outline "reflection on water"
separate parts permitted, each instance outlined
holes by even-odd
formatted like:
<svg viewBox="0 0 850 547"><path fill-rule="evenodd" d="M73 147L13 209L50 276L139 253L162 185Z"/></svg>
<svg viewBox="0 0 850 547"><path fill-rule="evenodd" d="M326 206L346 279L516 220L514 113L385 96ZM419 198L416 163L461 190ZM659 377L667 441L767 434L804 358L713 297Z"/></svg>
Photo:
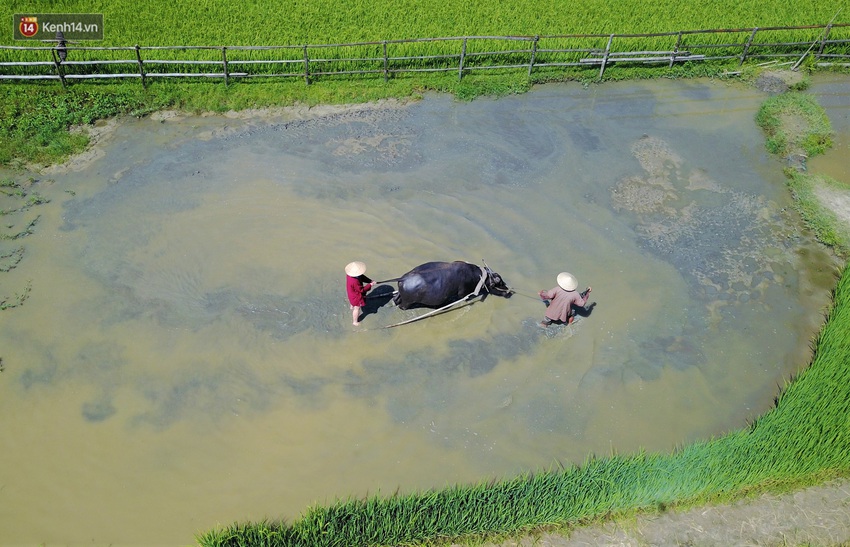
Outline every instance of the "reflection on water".
<svg viewBox="0 0 850 547"><path fill-rule="evenodd" d="M262 121L186 118L130 121L117 129L105 156L82 170L53 175L52 201L14 276L30 279L34 290L24 306L1 314L3 445L6 456L0 492L8 502L0 526L12 542L187 543L194 533L239 520L297 516L310 504L378 492L410 491L583 461L589 453L661 450L741 426L770 406L778 385L808 360L808 341L819 325L835 275L834 261L810 237L790 208L779 164L767 156L752 117L764 96L747 88L691 81L542 87L526 95L461 104L437 95L407 106L390 104ZM383 298L372 300L361 328L351 327L342 269L350 260L364 260L373 279L391 279L426 261L457 259L488 264L518 291L511 299L491 296L441 315L392 329L381 328L423 313L395 309ZM591 315L568 327L538 328L544 309L535 292L551 288L559 271L572 271L599 304Z"/></svg>

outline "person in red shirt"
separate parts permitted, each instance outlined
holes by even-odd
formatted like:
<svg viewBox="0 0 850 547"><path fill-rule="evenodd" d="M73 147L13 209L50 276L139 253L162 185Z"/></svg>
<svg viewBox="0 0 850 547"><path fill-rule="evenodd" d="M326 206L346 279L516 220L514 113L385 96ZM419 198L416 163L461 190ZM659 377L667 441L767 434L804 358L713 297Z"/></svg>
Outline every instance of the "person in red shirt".
<svg viewBox="0 0 850 547"><path fill-rule="evenodd" d="M569 324L573 322L576 313L572 306L584 307L587 303L588 296L592 289L588 286L584 292L580 294L575 291L578 285L577 278L568 272L561 272L557 277L557 286L548 291L542 290L538 293L541 299L548 302L547 308L544 319L539 325L546 328L554 322Z"/></svg>
<svg viewBox="0 0 850 547"><path fill-rule="evenodd" d="M361 309L365 304L365 295L372 287L372 280L365 276L366 267L365 263L359 261L355 261L350 263L345 267L347 294L352 312L353 323L354 327L360 324L359 317L360 319Z"/></svg>

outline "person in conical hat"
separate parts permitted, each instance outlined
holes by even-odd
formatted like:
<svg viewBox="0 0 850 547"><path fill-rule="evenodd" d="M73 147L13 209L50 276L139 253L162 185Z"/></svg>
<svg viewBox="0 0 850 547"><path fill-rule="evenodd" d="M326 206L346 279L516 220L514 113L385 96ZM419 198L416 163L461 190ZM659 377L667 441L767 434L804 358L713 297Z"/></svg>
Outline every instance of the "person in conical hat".
<svg viewBox="0 0 850 547"><path fill-rule="evenodd" d="M541 299L548 303L544 319L539 325L546 328L553 323L566 324L572 323L576 313L574 306L582 308L586 306L589 294L592 290L589 285L585 291L580 294L575 291L578 286L577 278L569 272L560 272L556 278L557 285L548 291L542 290L538 293Z"/></svg>
<svg viewBox="0 0 850 547"><path fill-rule="evenodd" d="M366 267L365 263L358 261L354 261L345 266L347 294L352 312L353 325L358 326L360 323L361 308L365 305L365 295L372 287L372 280L365 276Z"/></svg>

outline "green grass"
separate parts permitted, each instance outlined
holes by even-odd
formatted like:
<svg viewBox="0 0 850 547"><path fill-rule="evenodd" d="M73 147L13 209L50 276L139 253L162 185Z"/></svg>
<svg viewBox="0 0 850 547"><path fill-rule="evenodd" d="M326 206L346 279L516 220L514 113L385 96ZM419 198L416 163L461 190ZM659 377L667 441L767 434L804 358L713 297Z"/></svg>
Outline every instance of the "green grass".
<svg viewBox="0 0 850 547"><path fill-rule="evenodd" d="M812 229L819 241L833 248L838 255L845 257L850 256L850 231L844 222L839 219L835 212L824 207L816 196L816 188L820 187L831 188L847 193L848 189L843 185L832 179L823 175L804 173L790 168L786 169L787 183L795 199L795 206L808 226Z"/></svg>
<svg viewBox="0 0 850 547"><path fill-rule="evenodd" d="M469 36L558 36L574 34L604 35L571 42L571 47L604 47L608 34L658 33L688 30L820 25L850 22L846 0L837 3L769 0L756 0L731 7L713 2L682 3L671 0L631 0L627 3L593 0L565 5L557 2L529 3L523 0L448 2L413 0L303 2L295 0L235 3L223 0L202 0L190 3L152 2L141 5L131 0L42 0L30 2L14 2L3 11L8 22L16 12L78 13L91 12L104 14L104 40L81 45L122 47L143 46L294 46ZM391 46L396 56L459 53L459 41L436 44L404 44ZM281 55L294 60L302 59L300 47L285 51L245 53L233 50L230 55L236 58L266 59ZM713 44L744 43L750 34L746 31L699 36ZM635 44L650 49L671 49L676 37L638 39ZM762 42L792 41L801 37L781 31L763 31ZM24 45L13 40L13 25L0 25L0 45ZM218 50L192 52L199 59L220 60ZM839 27L832 30L832 36L848 36L850 29ZM380 46L363 46L361 53L371 49L373 55L380 55ZM32 59L51 60L48 51L32 55ZM0 61L12 60L10 52L0 50ZM818 39L821 31L813 30L804 41ZM156 58L175 58L170 52L159 51ZM343 57L342 52L322 50L332 57ZM479 41L472 49L487 47L487 41ZM87 55L78 51L71 55L78 59ZM134 58L132 52L113 55ZM684 47L693 38L686 35ZM313 50L311 57L322 54Z"/></svg>
<svg viewBox="0 0 850 547"><path fill-rule="evenodd" d="M832 146L832 131L830 122L824 110L811 95L799 92L775 95L763 103L756 116L756 121L767 134L766 148L772 153L783 157L791 153L802 153L809 157L821 154Z"/></svg>
<svg viewBox="0 0 850 547"><path fill-rule="evenodd" d="M131 91L127 86L117 86L116 92L110 92L110 87L66 90L58 89L53 86L37 85L5 85L1 87L3 100L0 104L0 164L9 164L12 160L21 159L35 163L47 163L59 160L80 150L88 144L88 138L82 135L69 133L68 129L73 125L90 124L97 120L120 114L135 112L142 113L151 111L167 103L158 96L142 92L137 88Z"/></svg>
<svg viewBox="0 0 850 547"><path fill-rule="evenodd" d="M772 153L784 158L794 154L811 157L824 153L833 144L831 123L824 110L811 95L800 92L790 92L771 97L762 104L756 116L756 122L766 133L766 147ZM830 178L797 170L789 167L785 171L788 186L794 197L796 209L821 242L831 247L841 256L850 256L850 229L837 217L836 213L822 205L816 194L818 188L833 189L846 192L847 188Z"/></svg>
<svg viewBox="0 0 850 547"><path fill-rule="evenodd" d="M810 3L801 1L756 0L731 6L715 2L633 1L624 4L601 0L592 0L566 5L559 3L530 3L523 0L448 2L435 2L424 0L386 0L379 2L360 0L330 0L323 2L301 2L294 0L232 2L224 0L201 0L189 3L173 2L150 2L142 4L131 0L36 0L25 2L13 1L4 8L3 21L10 21L13 14L21 12L66 13L92 12L104 14L105 35L102 45L170 45L193 44L216 45L290 45L469 35L513 35L643 33L705 28L736 28L825 24L843 7L835 23L846 22L850 16L846 1ZM0 43L12 44L12 25L0 24Z"/></svg>
<svg viewBox="0 0 850 547"><path fill-rule="evenodd" d="M14 247L10 248L6 245L0 248L0 311L22 306L28 297L31 290L31 284L28 280L24 286L10 295L7 280L3 275L15 269L24 258L26 251L25 246L18 244L21 239L33 234L40 217L31 210L39 205L50 202L46 198L37 193L30 190L30 186L11 179L2 179L0 183L0 217L3 223L0 233L0 242L15 242Z"/></svg>

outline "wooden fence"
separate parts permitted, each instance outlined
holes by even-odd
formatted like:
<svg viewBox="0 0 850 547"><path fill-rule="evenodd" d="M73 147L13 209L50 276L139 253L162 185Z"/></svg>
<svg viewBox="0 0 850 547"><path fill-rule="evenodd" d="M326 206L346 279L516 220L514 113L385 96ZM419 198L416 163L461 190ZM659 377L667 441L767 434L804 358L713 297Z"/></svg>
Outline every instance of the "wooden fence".
<svg viewBox="0 0 850 547"><path fill-rule="evenodd" d="M306 84L323 77L379 76L386 80L398 74L420 72L456 72L460 79L466 73L481 70L524 70L529 75L573 67L598 70L599 78L613 64L656 64L671 67L676 63L717 61L742 63L754 60L765 60L797 66L810 56L818 65L850 66L850 23L825 25L684 31L648 34L605 34L530 36L476 36L395 40L341 44L282 46L169 46L85 47L72 43L50 41L39 47L0 46L0 80L60 80L63 86L71 80L138 78L144 86L148 80L160 78L221 78L226 85L233 79L266 78L303 78Z"/></svg>

